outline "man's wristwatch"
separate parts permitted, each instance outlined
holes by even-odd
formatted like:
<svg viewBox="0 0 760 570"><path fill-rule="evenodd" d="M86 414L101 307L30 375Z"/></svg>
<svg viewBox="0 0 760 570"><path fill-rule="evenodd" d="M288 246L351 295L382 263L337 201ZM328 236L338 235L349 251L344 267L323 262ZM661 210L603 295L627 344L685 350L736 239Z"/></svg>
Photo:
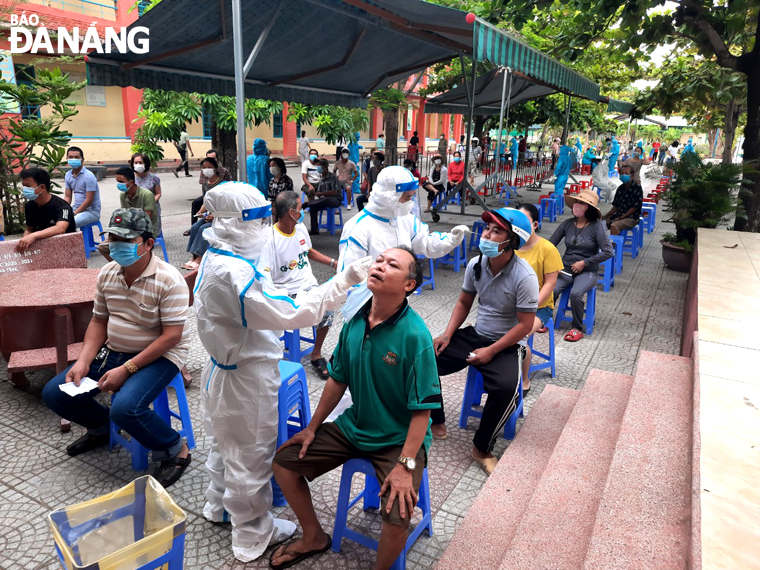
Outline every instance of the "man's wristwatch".
<svg viewBox="0 0 760 570"><path fill-rule="evenodd" d="M414 471L416 467L416 459L409 457L398 457L398 463L400 463L410 472Z"/></svg>
<svg viewBox="0 0 760 570"><path fill-rule="evenodd" d="M123 365L127 371L131 374L132 374L136 373L139 369L132 361L130 358L129 360L125 361Z"/></svg>

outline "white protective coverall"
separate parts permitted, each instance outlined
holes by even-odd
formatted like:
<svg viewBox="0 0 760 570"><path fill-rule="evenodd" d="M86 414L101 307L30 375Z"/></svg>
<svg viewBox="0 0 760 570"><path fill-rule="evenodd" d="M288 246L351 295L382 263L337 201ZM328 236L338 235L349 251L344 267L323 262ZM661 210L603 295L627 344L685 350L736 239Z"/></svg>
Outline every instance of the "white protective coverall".
<svg viewBox="0 0 760 570"><path fill-rule="evenodd" d="M204 200L205 209L214 214L212 226L203 233L210 245L201 263L194 295L198 335L210 358L202 371L201 390L205 432L211 439L211 448L206 465L211 481L206 494L203 516L214 522L232 521L232 551L237 559L246 562L257 559L270 544L287 538L296 528L291 522L273 518L269 511L273 499L270 482L278 428L278 389L280 385L278 361L282 356L280 337L282 329L296 329L317 324L327 310L334 310L343 302L349 288L365 279L371 260L367 258L351 266L328 282L290 299L285 290L276 288L268 275L258 270L257 261L271 231L269 224L271 207L261 192L247 183L229 182L208 192Z"/></svg>
<svg viewBox="0 0 760 570"><path fill-rule="evenodd" d="M465 225L455 226L451 232L429 232L428 226L412 213L414 200L403 203L398 202L404 193L418 188L420 182L403 166L388 166L381 171L373 187L367 204L364 209L345 223L340 239L338 267L343 268L368 255L374 260L386 250L401 245L409 246L414 253L435 259L446 255L461 244L469 227ZM353 308L357 309L372 297L365 284L358 287L351 294ZM352 404L350 391L346 390L344 396L328 418L331 422ZM343 317L350 318L355 310Z"/></svg>

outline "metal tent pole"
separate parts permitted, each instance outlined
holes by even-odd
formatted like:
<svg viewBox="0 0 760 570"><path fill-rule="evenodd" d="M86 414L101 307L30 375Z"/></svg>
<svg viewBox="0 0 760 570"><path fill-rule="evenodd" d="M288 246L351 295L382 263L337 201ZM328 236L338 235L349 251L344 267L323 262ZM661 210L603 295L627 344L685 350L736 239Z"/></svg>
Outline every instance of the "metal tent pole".
<svg viewBox="0 0 760 570"><path fill-rule="evenodd" d="M504 68L503 71L504 75L503 80L500 110L499 131L499 136L497 144L497 165L496 172L500 174L501 167L500 152L503 132L503 128L505 105L505 99L507 84L509 73L509 68ZM510 83L510 91L511 89L511 81Z"/></svg>
<svg viewBox="0 0 760 570"><path fill-rule="evenodd" d="M247 182L246 155L245 109L244 74L242 24L241 0L232 0L232 16L235 80L236 111L237 127L238 165L238 181Z"/></svg>

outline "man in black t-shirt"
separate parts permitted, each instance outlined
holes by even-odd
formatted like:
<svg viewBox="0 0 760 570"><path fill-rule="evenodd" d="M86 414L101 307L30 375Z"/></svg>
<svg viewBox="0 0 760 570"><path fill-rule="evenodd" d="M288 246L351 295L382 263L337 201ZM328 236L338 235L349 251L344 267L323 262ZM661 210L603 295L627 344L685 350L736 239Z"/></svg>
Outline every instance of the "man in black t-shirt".
<svg viewBox="0 0 760 570"><path fill-rule="evenodd" d="M61 198L50 193L50 176L47 171L37 168L30 168L21 171L19 177L22 183L23 194L27 201L25 206L26 228L23 238L17 243L16 250L21 253L25 252L35 241L61 234L76 232L76 226L73 211L70 204Z"/></svg>

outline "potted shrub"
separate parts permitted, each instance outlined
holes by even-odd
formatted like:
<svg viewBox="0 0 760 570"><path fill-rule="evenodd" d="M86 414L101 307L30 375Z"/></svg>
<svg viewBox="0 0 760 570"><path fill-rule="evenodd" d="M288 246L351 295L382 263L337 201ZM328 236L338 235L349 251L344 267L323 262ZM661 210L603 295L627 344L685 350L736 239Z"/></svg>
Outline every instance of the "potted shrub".
<svg viewBox="0 0 760 570"><path fill-rule="evenodd" d="M667 190L663 195L667 205L666 209L671 215L666 221L675 223L675 233L665 233L661 241L663 260L670 269L688 272L691 266L691 259L698 228L715 228L730 221L732 217L737 215L739 189L743 183L742 176L742 164L712 164L704 162L697 153L685 153L673 167L674 175Z"/></svg>

